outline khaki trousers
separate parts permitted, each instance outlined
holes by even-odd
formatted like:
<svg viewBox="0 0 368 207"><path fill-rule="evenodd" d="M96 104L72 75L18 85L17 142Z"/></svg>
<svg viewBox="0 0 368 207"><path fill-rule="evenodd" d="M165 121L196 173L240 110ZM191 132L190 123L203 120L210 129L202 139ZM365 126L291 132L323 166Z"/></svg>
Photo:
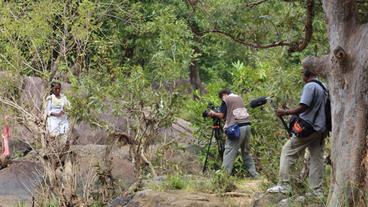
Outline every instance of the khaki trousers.
<svg viewBox="0 0 368 207"><path fill-rule="evenodd" d="M296 161L299 156L304 154L305 149L308 148L310 152L309 173L309 183L311 190L322 190L323 174L323 158L324 136L321 132L316 132L308 137L299 138L294 136L286 142L282 149L280 161L280 169L279 173L280 181L279 179L280 184L288 183L290 179L290 175L289 171L291 166L295 164Z"/></svg>
<svg viewBox="0 0 368 207"><path fill-rule="evenodd" d="M251 136L251 128L249 125L245 126L240 127L240 138L236 140L231 140L227 139L225 145L225 149L223 159L223 166L230 175L232 172L234 162L238 154L239 149L240 149L243 161L245 167L252 176L257 176L258 174L256 171L255 164L250 154L249 145L250 140Z"/></svg>

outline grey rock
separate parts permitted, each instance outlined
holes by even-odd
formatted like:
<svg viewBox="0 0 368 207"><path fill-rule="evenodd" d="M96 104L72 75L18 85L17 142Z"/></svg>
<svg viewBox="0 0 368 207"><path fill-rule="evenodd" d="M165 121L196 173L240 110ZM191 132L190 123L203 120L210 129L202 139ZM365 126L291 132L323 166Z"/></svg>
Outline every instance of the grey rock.
<svg viewBox="0 0 368 207"><path fill-rule="evenodd" d="M107 167L107 163L105 159L107 145L73 145L72 150L76 155L76 162L80 170L80 175L81 179L85 178L86 180L88 175L94 174L99 167L103 169ZM129 159L129 146L124 146L121 148L113 147L110 157L107 159L112 161L111 162L112 169L111 173L114 178L119 180L125 187L127 187L136 182L137 179L134 173L133 165Z"/></svg>
<svg viewBox="0 0 368 207"><path fill-rule="evenodd" d="M130 196L118 196L117 198L113 199L113 201L107 206L110 207L122 207L128 204L131 199L132 199L133 195L128 195Z"/></svg>
<svg viewBox="0 0 368 207"><path fill-rule="evenodd" d="M290 202L292 201L288 198L285 199L282 199L277 205L277 207L288 207Z"/></svg>
<svg viewBox="0 0 368 207"><path fill-rule="evenodd" d="M10 206L16 206L17 204L22 203L26 206L32 206L32 197L33 193L38 185L42 179L43 172L41 167L38 163L27 161L20 161L18 162L14 162L6 168L0 170L0 186L2 186L0 189L0 204L5 207Z"/></svg>
<svg viewBox="0 0 368 207"><path fill-rule="evenodd" d="M287 195L280 193L256 193L252 200L251 206L254 207L266 207L271 206L277 204L281 201L285 199L287 199Z"/></svg>
<svg viewBox="0 0 368 207"><path fill-rule="evenodd" d="M24 77L23 80L23 85L22 92L20 96L21 103L35 114L39 115L38 116L43 114L43 101L49 93L47 91L46 93L47 83L40 78L38 77Z"/></svg>

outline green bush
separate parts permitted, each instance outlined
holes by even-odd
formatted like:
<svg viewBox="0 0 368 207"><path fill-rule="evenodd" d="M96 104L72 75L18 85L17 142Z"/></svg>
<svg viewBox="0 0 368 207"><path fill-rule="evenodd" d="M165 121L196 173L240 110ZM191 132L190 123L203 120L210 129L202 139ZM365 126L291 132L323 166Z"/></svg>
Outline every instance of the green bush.
<svg viewBox="0 0 368 207"><path fill-rule="evenodd" d="M236 188L235 182L235 178L229 175L223 170L219 170L214 173L212 179L211 177L211 181L212 187L214 192L221 193L234 191Z"/></svg>
<svg viewBox="0 0 368 207"><path fill-rule="evenodd" d="M187 184L186 179L179 175L172 175L168 177L165 183L166 187L166 189L170 189L177 190L183 189Z"/></svg>

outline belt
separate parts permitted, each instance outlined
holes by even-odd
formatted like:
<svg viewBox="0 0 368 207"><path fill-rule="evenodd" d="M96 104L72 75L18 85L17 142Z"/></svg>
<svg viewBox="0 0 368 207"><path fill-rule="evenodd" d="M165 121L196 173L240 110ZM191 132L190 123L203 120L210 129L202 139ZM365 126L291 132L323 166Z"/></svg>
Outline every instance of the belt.
<svg viewBox="0 0 368 207"><path fill-rule="evenodd" d="M241 127L251 125L251 123L249 122L245 123L238 123L238 126Z"/></svg>

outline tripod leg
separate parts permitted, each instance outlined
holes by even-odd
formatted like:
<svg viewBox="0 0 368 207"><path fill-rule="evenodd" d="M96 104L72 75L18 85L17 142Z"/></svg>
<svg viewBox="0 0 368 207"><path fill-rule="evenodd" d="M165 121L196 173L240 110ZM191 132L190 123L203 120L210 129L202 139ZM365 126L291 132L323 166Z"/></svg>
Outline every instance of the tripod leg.
<svg viewBox="0 0 368 207"><path fill-rule="evenodd" d="M220 129L215 129L215 137L218 147L218 155L220 160L223 161L224 148L224 141L222 135L221 137L222 133L222 130Z"/></svg>
<svg viewBox="0 0 368 207"><path fill-rule="evenodd" d="M203 168L203 172L202 170L203 174L207 169L207 163L210 149L212 141L212 139L214 135L214 130L212 130L212 132L209 142L208 146L205 160Z"/></svg>
<svg viewBox="0 0 368 207"><path fill-rule="evenodd" d="M291 131L287 125L285 121L282 117L279 117L279 118L281 121L285 129L288 133L289 137L291 137L292 136Z"/></svg>

